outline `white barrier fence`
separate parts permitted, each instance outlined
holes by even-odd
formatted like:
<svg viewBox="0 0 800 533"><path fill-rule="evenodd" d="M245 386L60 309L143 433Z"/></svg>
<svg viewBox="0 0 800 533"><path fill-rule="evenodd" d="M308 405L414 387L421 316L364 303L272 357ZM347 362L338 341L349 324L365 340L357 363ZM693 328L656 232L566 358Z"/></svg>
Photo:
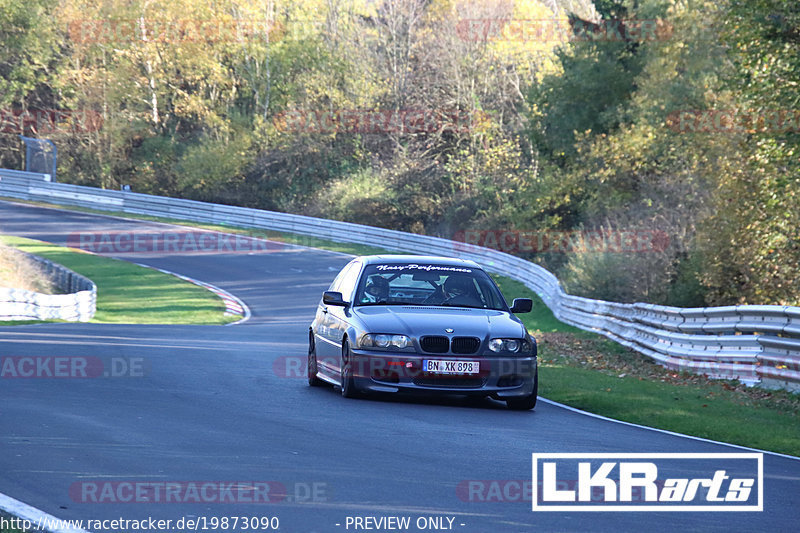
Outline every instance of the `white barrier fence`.
<svg viewBox="0 0 800 533"><path fill-rule="evenodd" d="M29 179L34 179L42 181L51 181L51 176L48 174L42 174L30 172L14 170L0 168L0 178L5 177L15 177Z"/></svg>
<svg viewBox="0 0 800 533"><path fill-rule="evenodd" d="M0 320L61 320L87 322L94 316L96 309L96 300L97 290L95 284L85 277L51 261L29 254L24 255L37 262L49 279L53 280L55 286L66 294L44 294L26 290L9 288L0 288Z"/></svg>
<svg viewBox="0 0 800 533"><path fill-rule="evenodd" d="M40 174L24 177L3 175L0 171L0 196L73 205L96 209L157 216L200 222L273 230L312 236L335 241L368 244L391 250L473 259L488 270L519 280L536 292L559 319L582 329L599 333L654 359L669 368L697 372L716 378L737 379L747 383L800 390L800 307L754 305L704 308L678 308L639 303L623 304L579 297L565 293L556 277L544 268L520 258L499 251L440 238L304 216L141 194L45 182Z"/></svg>

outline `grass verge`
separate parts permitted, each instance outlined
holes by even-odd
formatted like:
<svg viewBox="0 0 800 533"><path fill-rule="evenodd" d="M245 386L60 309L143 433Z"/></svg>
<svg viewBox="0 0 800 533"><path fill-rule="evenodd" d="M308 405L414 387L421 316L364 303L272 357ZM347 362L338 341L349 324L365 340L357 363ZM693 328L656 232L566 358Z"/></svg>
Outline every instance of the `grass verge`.
<svg viewBox="0 0 800 533"><path fill-rule="evenodd" d="M521 283L507 278L497 278L498 284L506 295L517 297L531 297L534 301L533 313L519 316L538 341L540 366L540 395L554 401L611 418L724 442L800 456L800 395L782 391L771 391L727 380L710 380L701 375L666 369L651 360L600 335L583 331L558 321L541 300Z"/></svg>
<svg viewBox="0 0 800 533"><path fill-rule="evenodd" d="M540 393L543 397L594 413L617 419L710 439L800 456L800 395L787 392L749 388L735 381L709 380L703 376L665 369L643 356L599 335L583 331L558 321L538 296L520 282L501 276L493 276L509 301L515 297L531 297L534 301L533 312L519 316L538 340L540 359ZM375 247L327 241L310 237L267 231L198 224L184 221L80 209L85 211L220 230L354 254L395 253Z"/></svg>
<svg viewBox="0 0 800 533"><path fill-rule="evenodd" d="M104 323L159 324L224 324L238 319L238 317L224 316L225 306L221 299L207 290L167 274L124 261L95 255L34 240L11 236L2 236L2 241L11 246L48 259L64 266L91 279L98 286L97 311L92 322ZM19 321L2 323L17 325Z"/></svg>

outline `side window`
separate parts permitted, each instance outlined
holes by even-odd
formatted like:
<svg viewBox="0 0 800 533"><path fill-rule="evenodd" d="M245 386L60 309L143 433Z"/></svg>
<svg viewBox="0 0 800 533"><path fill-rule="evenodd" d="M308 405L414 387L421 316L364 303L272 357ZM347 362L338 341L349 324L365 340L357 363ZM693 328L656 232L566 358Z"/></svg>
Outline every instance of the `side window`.
<svg viewBox="0 0 800 533"><path fill-rule="evenodd" d="M352 263L350 263L344 267L335 278L332 282L327 291L334 291L339 292L339 288L345 276L352 266Z"/></svg>
<svg viewBox="0 0 800 533"><path fill-rule="evenodd" d="M486 274L483 276L479 277L477 281L483 298L490 308L497 309L503 309L508 307L505 301L503 294L491 278Z"/></svg>
<svg viewBox="0 0 800 533"><path fill-rule="evenodd" d="M350 267L345 272L340 284L338 291L341 292L345 301L351 301L361 268L361 263L357 261L358 262L351 263Z"/></svg>
<svg viewBox="0 0 800 533"><path fill-rule="evenodd" d="M341 292L346 300L354 285L349 284L350 278L354 276L354 270L356 274L360 268L360 262L356 262L354 261L345 266L336 277L331 284L328 290L331 291Z"/></svg>

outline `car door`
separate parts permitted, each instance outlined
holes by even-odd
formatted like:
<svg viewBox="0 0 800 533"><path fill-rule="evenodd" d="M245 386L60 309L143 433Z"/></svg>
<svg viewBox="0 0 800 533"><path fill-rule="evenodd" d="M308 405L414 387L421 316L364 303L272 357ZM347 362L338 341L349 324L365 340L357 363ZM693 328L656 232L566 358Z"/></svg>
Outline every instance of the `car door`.
<svg viewBox="0 0 800 533"><path fill-rule="evenodd" d="M332 360L337 365L337 371L340 371L340 360L342 340L350 324L350 318L352 314L350 307L334 306L328 306L327 313L330 327L329 331L331 343L331 347L336 351ZM350 303L352 303L356 285L361 271L361 261L355 260L348 268L344 274L338 287L337 292L341 292L344 300Z"/></svg>
<svg viewBox="0 0 800 533"><path fill-rule="evenodd" d="M334 312L342 307L326 305L321 298L317 309L316 322L315 340L318 359L318 364L328 368L332 371L338 372L338 359L341 352L341 347L340 340L335 329L337 321L334 317ZM326 290L340 292L343 284L348 274L352 268L355 262L351 262L343 268Z"/></svg>
<svg viewBox="0 0 800 533"><path fill-rule="evenodd" d="M329 333L330 325L329 307L320 298L315 319L316 326L314 330L316 351L318 363L323 366L328 366L327 363L335 351L331 344L332 340ZM329 291L337 291L345 272L350 268L349 262L336 276L327 289Z"/></svg>

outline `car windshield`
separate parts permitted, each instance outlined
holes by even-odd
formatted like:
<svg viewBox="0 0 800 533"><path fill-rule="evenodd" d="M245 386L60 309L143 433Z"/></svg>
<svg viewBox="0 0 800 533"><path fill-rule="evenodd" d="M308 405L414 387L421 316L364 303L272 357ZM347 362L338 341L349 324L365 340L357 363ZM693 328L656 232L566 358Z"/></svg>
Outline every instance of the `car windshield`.
<svg viewBox="0 0 800 533"><path fill-rule="evenodd" d="M494 283L484 271L473 267L430 264L374 264L366 266L361 276L355 300L355 306L374 305L413 305L463 307L504 310L508 309L502 295Z"/></svg>

